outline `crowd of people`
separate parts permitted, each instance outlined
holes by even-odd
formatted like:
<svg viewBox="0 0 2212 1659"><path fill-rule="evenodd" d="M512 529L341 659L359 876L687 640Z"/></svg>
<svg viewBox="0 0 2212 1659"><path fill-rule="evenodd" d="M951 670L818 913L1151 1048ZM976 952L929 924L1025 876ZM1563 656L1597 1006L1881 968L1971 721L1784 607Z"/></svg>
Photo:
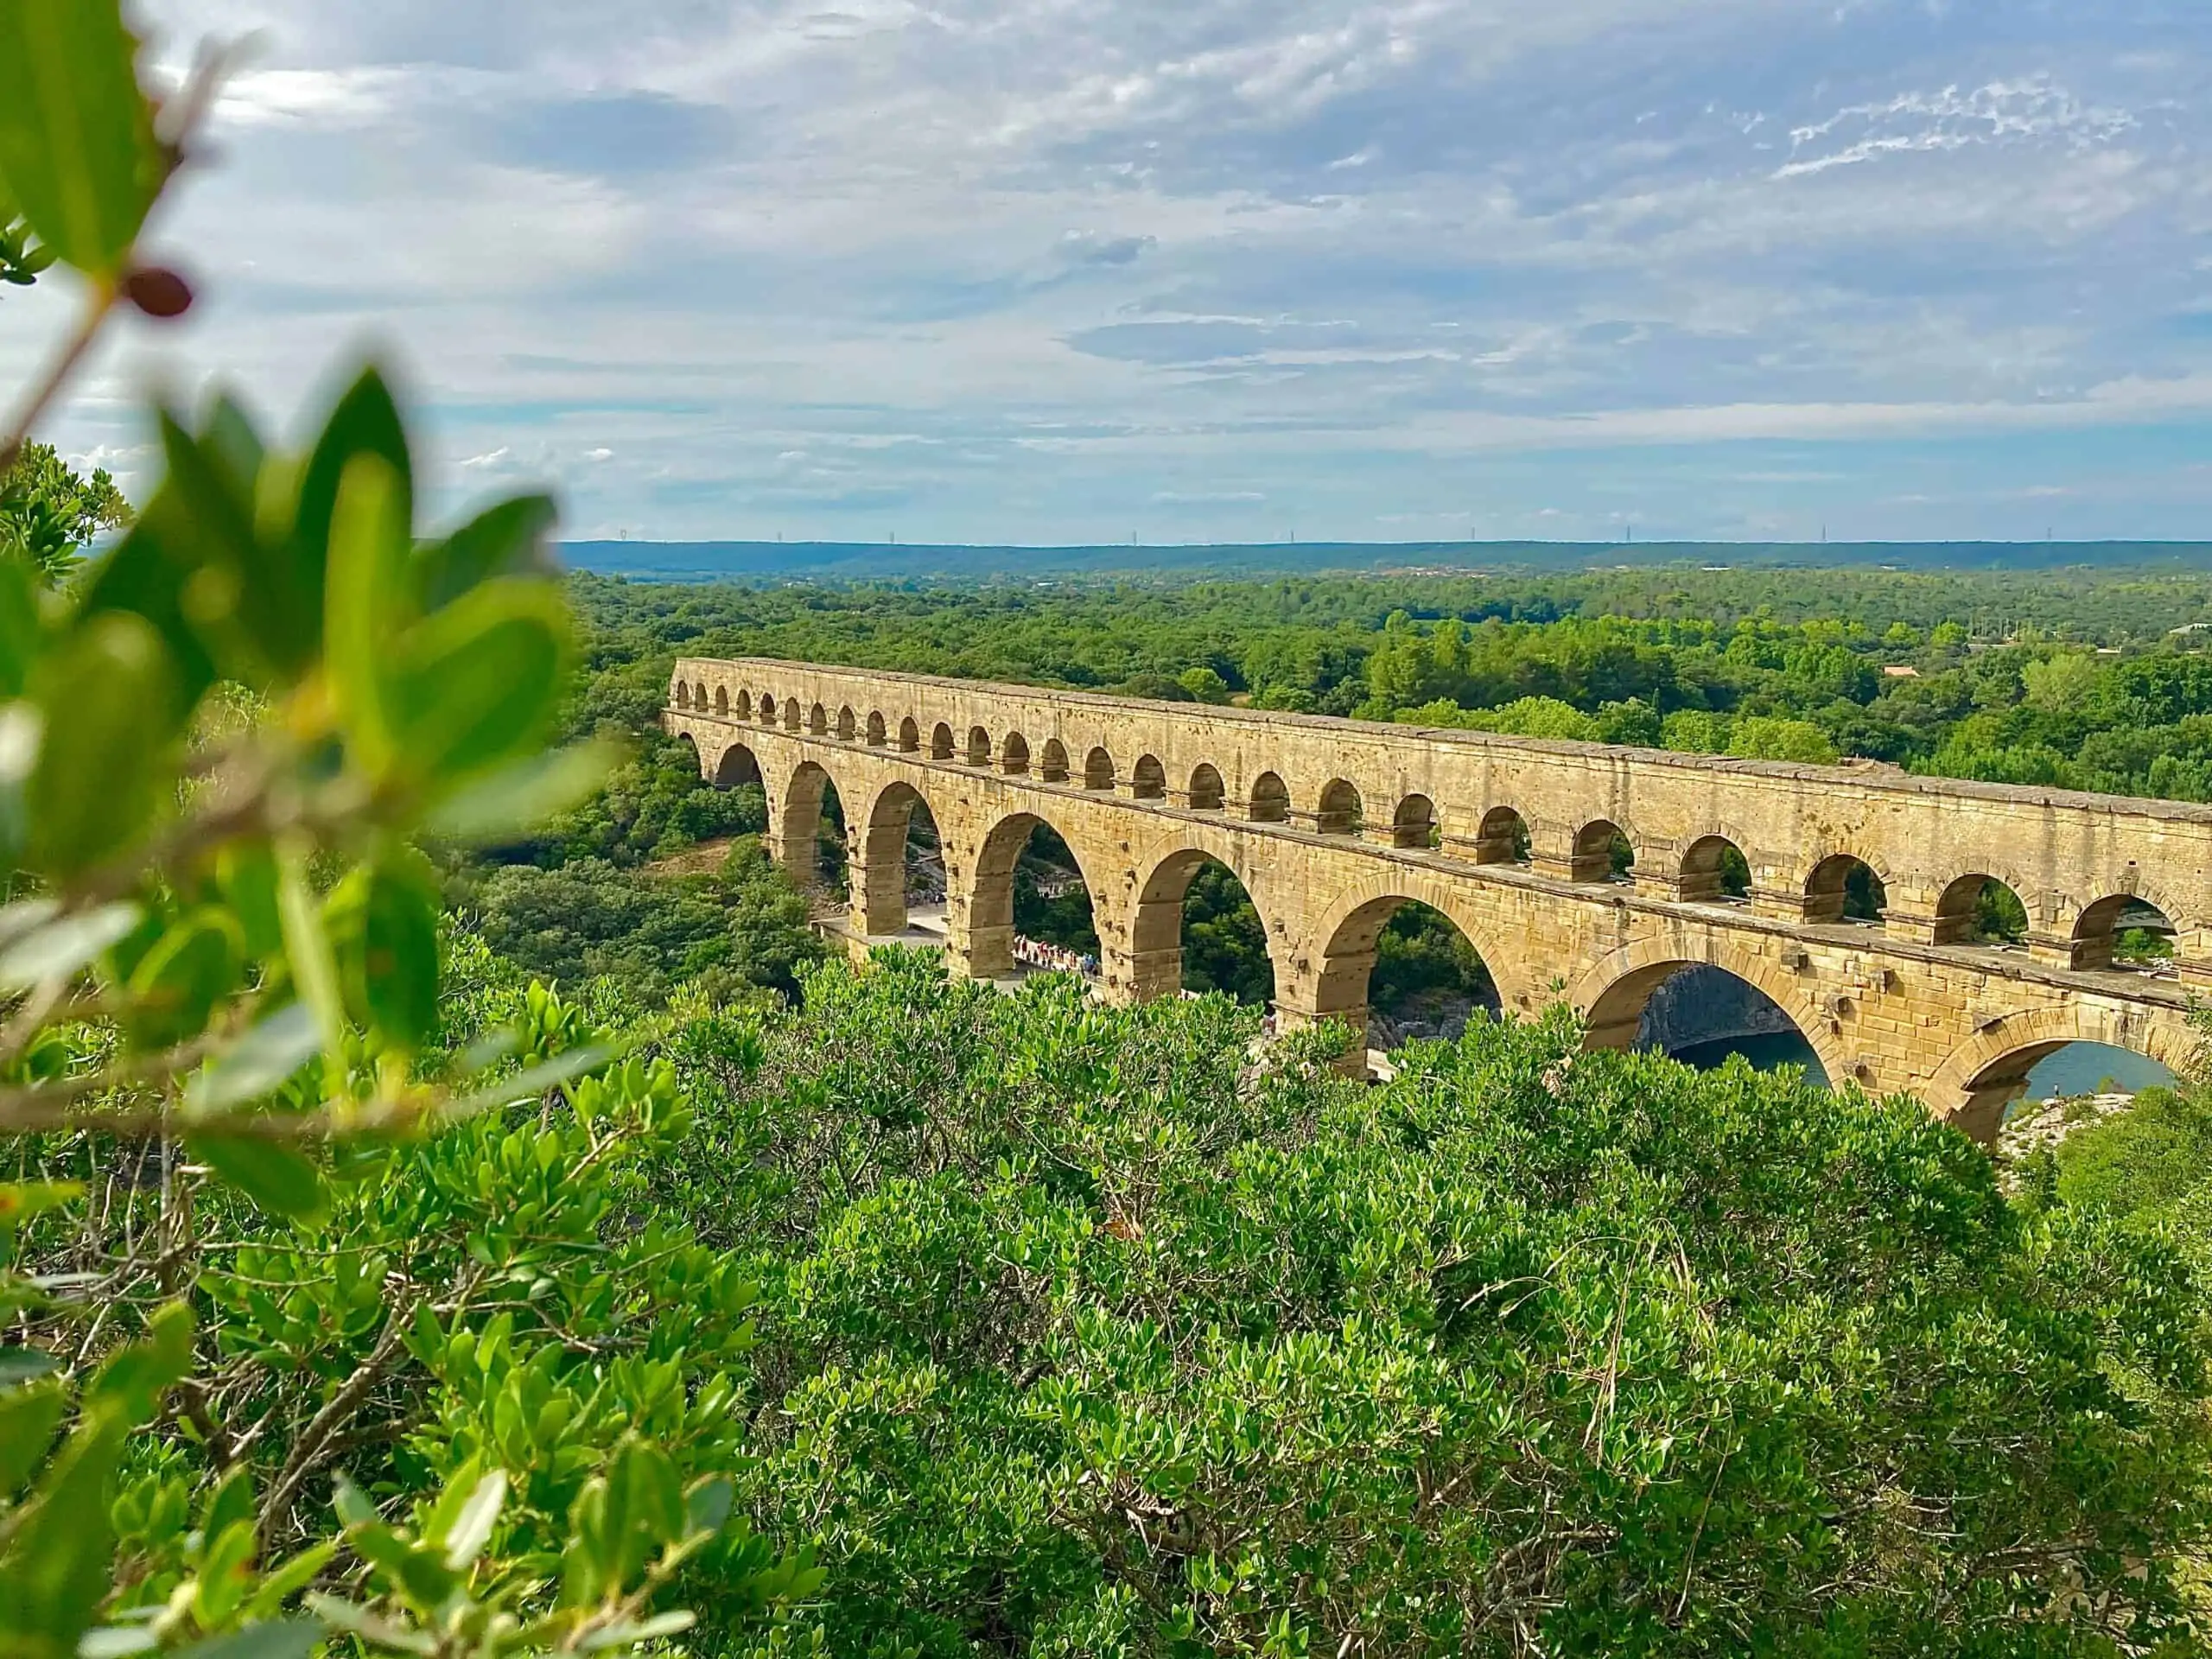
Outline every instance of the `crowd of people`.
<svg viewBox="0 0 2212 1659"><path fill-rule="evenodd" d="M1014 938L1014 954L1018 962L1039 969L1074 973L1087 976L1096 976L1101 964L1095 955L1078 952L1060 945L1031 939L1018 934Z"/></svg>

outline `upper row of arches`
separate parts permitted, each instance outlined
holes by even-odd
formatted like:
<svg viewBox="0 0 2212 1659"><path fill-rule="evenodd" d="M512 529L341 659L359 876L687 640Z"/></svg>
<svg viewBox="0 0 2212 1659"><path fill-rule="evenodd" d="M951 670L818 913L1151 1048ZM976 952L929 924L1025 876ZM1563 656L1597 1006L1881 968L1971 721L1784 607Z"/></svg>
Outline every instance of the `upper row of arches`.
<svg viewBox="0 0 2212 1659"><path fill-rule="evenodd" d="M677 680L675 706L815 736L836 739L1100 792L1124 788L1121 767L1103 745L1074 756L1058 736L1034 748L1019 730L997 736L979 723L961 733L943 721L925 728L910 714L893 730L883 712L826 704ZM1597 818L1574 830L1560 873L1579 883L1628 883L1649 875L1667 883L1683 903L1745 906L1752 900L1751 868L1741 846L1723 834L1703 835L1681 852L1675 868L1641 868L1630 835L1611 819ZM1440 849L1443 841L1435 802L1424 793L1407 793L1372 825L1358 787L1346 778L1328 779L1309 805L1295 804L1282 776L1268 770L1255 779L1238 810L1252 823L1299 822L1321 835L1364 836L1402 849ZM2126 967L2164 970L2171 963L2177 928L2166 912L2135 893L2113 893L2084 904L2075 916L2066 957L2077 969ZM1969 871L1950 880L1937 899L1928 937L1936 944L2005 946L2021 945L2028 932L2027 908L2015 886L1986 871ZM1890 918L1886 883L1868 861L1840 852L1817 861L1796 893L1770 893L1798 907L1808 923L1882 927ZM1129 767L1125 791L1135 799L1177 800L1192 811L1228 813L1232 804L1220 769L1205 761L1173 783L1160 758L1147 752ZM1488 807L1472 839L1472 861L1483 865L1532 865L1534 841L1528 821L1510 805Z"/></svg>

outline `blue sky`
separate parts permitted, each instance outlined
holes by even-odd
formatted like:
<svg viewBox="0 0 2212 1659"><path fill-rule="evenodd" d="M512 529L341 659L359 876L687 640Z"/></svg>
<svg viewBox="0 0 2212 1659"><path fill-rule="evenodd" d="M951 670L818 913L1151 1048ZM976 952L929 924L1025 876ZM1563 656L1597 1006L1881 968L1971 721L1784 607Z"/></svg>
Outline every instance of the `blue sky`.
<svg viewBox="0 0 2212 1659"><path fill-rule="evenodd" d="M843 0L844 10L697 0L147 1L169 58L202 33L263 32L216 124L223 156L162 228L207 297L188 328L118 344L56 427L65 448L133 475L147 459L132 401L149 380L190 391L219 362L267 410L290 414L335 358L374 341L407 367L445 499L550 480L575 535L1064 542L1500 537L1868 538L2212 536L2212 11L2196 0L1434 0L1366 5L1287 0ZM0 300L0 361L22 365L64 319L65 290Z"/></svg>

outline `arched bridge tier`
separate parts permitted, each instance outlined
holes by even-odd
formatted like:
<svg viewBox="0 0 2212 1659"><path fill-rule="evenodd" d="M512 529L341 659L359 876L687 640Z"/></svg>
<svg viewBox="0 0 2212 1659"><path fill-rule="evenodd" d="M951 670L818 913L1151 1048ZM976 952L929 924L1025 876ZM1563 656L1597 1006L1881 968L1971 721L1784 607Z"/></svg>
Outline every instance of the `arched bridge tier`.
<svg viewBox="0 0 2212 1659"><path fill-rule="evenodd" d="M1376 934L1395 900L1420 899L1450 917L1484 957L1509 1008L1534 1009L1561 995L1586 1012L1595 1046L1632 1042L1645 998L1676 965L1707 963L1750 981L1794 1018L1834 1079L1918 1094L1935 1110L1985 1137L2035 1061L2066 1040L2113 1042L2174 1062L2189 1053L2191 990L2212 983L2212 807L1914 777L1882 766L1811 767L768 661L684 658L676 666L664 724L696 746L704 775L725 785L759 777L767 794L772 853L810 873L825 781L835 785L849 828L854 931L882 938L905 927L905 828L915 801L925 803L944 842L949 954L955 969L992 977L1010 971L1012 865L1031 826L1042 821L1066 840L1091 891L1108 995L1132 1000L1173 993L1180 984L1179 904L1194 868L1217 859L1240 878L1263 919L1281 1012L1292 1020L1363 1016ZM1974 943L1973 903L1989 880L2012 887L2027 913L2025 937L2006 948ZM2172 943L2157 973L2117 965L2114 942L2148 916Z"/></svg>

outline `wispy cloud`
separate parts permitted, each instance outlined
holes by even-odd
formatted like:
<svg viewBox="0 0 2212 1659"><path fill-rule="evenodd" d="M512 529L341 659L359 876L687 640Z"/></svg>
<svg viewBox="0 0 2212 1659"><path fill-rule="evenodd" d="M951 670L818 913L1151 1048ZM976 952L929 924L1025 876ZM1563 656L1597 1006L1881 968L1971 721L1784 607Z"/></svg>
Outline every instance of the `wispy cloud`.
<svg viewBox="0 0 2212 1659"><path fill-rule="evenodd" d="M1195 1L1173 7L1076 7L1062 0L746 0L745 4L425 0L141 0L174 59L203 30L262 29L267 48L219 111L221 157L162 229L204 290L191 327L114 356L55 434L70 450L150 465L129 404L149 372L185 384L220 363L267 407L289 410L348 341L373 341L415 365L451 499L521 476L559 485L574 531L1166 540L1253 507L1314 537L1439 530L1654 534L1941 534L2202 532L2212 476L2189 463L2212 435L2212 180L2202 86L2212 64L2212 16L2181 0L1992 10L1889 0L1810 9L1752 0ZM66 318L57 288L0 300L0 361L29 361Z"/></svg>

